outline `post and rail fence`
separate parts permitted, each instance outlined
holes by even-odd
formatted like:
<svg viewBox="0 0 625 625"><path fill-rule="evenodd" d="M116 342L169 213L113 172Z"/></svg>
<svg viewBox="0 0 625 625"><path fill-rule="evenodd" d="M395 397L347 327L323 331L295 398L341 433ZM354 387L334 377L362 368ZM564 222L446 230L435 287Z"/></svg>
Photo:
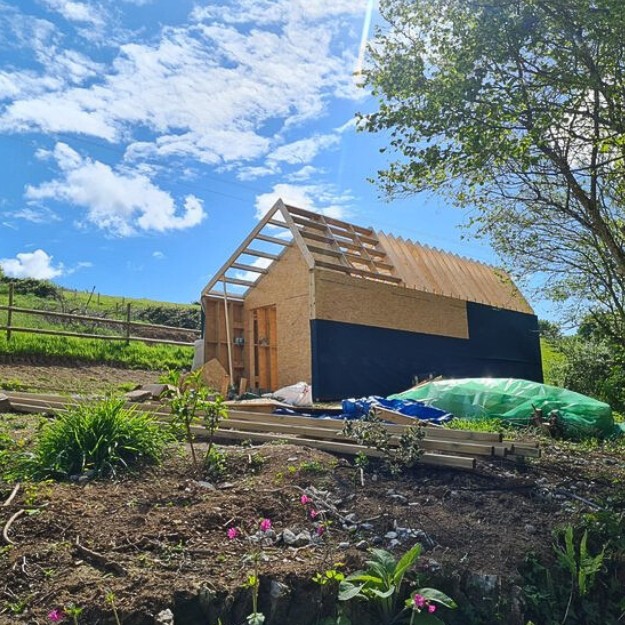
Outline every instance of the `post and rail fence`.
<svg viewBox="0 0 625 625"><path fill-rule="evenodd" d="M0 305L0 311L7 311L7 325L0 325L0 331L6 331L7 341L11 340L12 334L18 332L45 335L83 338L112 341L124 341L127 345L132 341L140 341L146 343L193 347L193 341L200 338L201 334L199 330L131 321L131 303L126 304L126 320L111 319L93 316L19 307L14 305L14 292L13 285L9 285L8 305ZM51 317L66 321L90 322L101 325L119 327L122 333L113 335L24 327L13 324L13 317L15 313L37 316ZM191 341L182 341L134 335L132 330L139 330L162 332L174 332L189 336Z"/></svg>

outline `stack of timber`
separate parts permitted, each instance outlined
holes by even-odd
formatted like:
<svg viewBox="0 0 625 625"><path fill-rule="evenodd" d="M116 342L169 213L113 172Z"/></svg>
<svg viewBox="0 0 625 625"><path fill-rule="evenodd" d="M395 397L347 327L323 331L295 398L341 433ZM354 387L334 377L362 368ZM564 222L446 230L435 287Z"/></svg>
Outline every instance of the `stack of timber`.
<svg viewBox="0 0 625 625"><path fill-rule="evenodd" d="M280 415L230 408L228 418L223 421L214 436L215 440L223 442L238 441L269 442L278 440L340 454L353 456L361 453L371 457L384 457L383 451L358 445L344 434L344 421L331 418L320 418L298 415ZM431 425L391 411L381 410L379 416L392 422L384 425L391 436L391 445L398 445L400 436L409 426L422 425L423 439L419 442L424 453L420 456L419 464L470 470L476 467L476 458L497 457L540 457L539 443L519 443L503 440L502 434L449 429ZM61 413L84 401L94 401L85 397L9 392L10 410L17 412L56 414ZM128 407L133 407L150 414L160 422L167 423L171 417L168 405L159 401L147 401L138 405L129 401ZM194 427L193 432L199 439L207 434L203 427Z"/></svg>

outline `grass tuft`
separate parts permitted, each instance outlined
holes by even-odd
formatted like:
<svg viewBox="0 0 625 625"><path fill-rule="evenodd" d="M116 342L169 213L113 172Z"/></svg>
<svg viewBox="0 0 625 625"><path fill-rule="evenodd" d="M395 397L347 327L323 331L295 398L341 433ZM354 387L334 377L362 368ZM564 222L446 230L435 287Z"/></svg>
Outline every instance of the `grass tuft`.
<svg viewBox="0 0 625 625"><path fill-rule="evenodd" d="M169 435L147 415L124 407L124 399L110 398L91 404L86 404L73 407L43 428L36 442L34 455L27 465L27 472L35 479L51 479L61 480L89 472L94 477L106 477L114 474L121 469L129 469L140 465L160 462L165 446L170 439Z"/></svg>

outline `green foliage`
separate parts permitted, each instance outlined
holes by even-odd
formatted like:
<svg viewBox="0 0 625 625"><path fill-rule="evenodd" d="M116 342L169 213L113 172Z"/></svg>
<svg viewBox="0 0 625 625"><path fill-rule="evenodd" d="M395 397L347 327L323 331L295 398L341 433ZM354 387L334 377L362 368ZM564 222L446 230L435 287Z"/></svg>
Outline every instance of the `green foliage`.
<svg viewBox="0 0 625 625"><path fill-rule="evenodd" d="M225 463L218 453L214 453L214 436L222 420L228 417L227 408L223 399L220 395L211 394L203 385L201 377L201 369L188 375L185 379L179 378L179 385L175 394L169 400L172 417L171 424L172 432L180 438L184 438L190 447L194 467L198 467L198 462L192 429L193 425L201 425L205 428L208 439L208 446L204 460L205 467L218 471L224 468Z"/></svg>
<svg viewBox="0 0 625 625"><path fill-rule="evenodd" d="M153 324L170 326L191 329L200 329L201 319L201 310L199 306L195 307L173 308L170 306L148 306L137 311L135 316L138 320L147 322Z"/></svg>
<svg viewBox="0 0 625 625"><path fill-rule="evenodd" d="M540 293L556 301L593 306L610 313L615 335L625 339L625 230L625 153L623 147L625 96L625 3L611 0L528 0L514 3L509 0L381 0L380 12L386 23L370 47L370 64L364 72L364 84L379 100L378 111L361 116L360 128L387 136L392 154L390 166L379 173L379 183L388 194L401 196L425 190L446 192L459 206L469 206L478 236L485 236L520 276L540 275Z"/></svg>
<svg viewBox="0 0 625 625"><path fill-rule="evenodd" d="M29 278L23 279L11 278L4 276L0 276L0 282L4 283L7 285L13 285L14 293L25 294L30 294L40 298L59 299L61 296L61 289L49 281Z"/></svg>
<svg viewBox="0 0 625 625"><path fill-rule="evenodd" d="M625 371L620 355L620 350L607 342L593 339L586 340L578 336L562 338L556 345L562 359L552 365L550 374L559 385L574 391L596 398L609 404L616 410L625 410Z"/></svg>
<svg viewBox="0 0 625 625"><path fill-rule="evenodd" d="M114 475L119 469L128 469L146 463L155 463L161 460L165 446L170 439L160 426L148 415L124 407L124 399L111 398L91 404L84 404L73 407L43 428L36 442L33 456L27 466L29 473L36 479L64 479L89 472L95 477Z"/></svg>
<svg viewBox="0 0 625 625"><path fill-rule="evenodd" d="M394 440L381 419L372 412L365 417L356 421L347 421L342 432L346 437L354 439L358 444L381 451L383 455L383 467L393 475L397 475L417 462L423 452L420 446L420 442L423 437L422 428L416 427L406 428L397 441Z"/></svg>
<svg viewBox="0 0 625 625"><path fill-rule="evenodd" d="M625 601L621 580L625 574L625 533L624 515L611 512L598 512L585 517L578 527L569 526L557 533L554 546L555 562L551 563L534 555L528 557L522 570L523 588L528 605L527 616L541 625L601 625L619 622L625 610Z"/></svg>
<svg viewBox="0 0 625 625"><path fill-rule="evenodd" d="M371 558L366 561L367 569L350 575L339 583L338 601L350 601L355 600L364 604L380 625L389 625L399 621L404 615L410 604L406 601L403 586L405 577L421 555L421 545L416 544L397 561L392 554L382 549L370 549ZM416 592L434 602L451 608L455 607L455 603L443 593L434 589L423 588ZM428 614L418 615L413 613L411 623L426 622L429 618L431 623L441 622ZM420 620L414 620L417 616L424 617Z"/></svg>

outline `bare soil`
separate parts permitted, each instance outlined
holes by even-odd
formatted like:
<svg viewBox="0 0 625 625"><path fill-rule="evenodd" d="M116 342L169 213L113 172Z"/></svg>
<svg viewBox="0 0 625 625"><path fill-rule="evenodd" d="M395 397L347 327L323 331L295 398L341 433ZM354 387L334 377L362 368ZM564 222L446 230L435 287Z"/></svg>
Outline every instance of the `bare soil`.
<svg viewBox="0 0 625 625"><path fill-rule="evenodd" d="M359 471L347 460L320 451L278 442L255 447L227 446L227 470L221 479L211 481L193 469L187 451L173 451L162 466L103 482L22 485L12 503L2 506L15 485L0 482L0 529L15 513L24 510L6 532L13 544L0 550L0 623L44 624L51 609L73 603L84 608L80 623L115 623L106 593L112 592L124 625L156 623L156 614L169 607L177 614L176 623L216 623L218 614L198 616L197 598L215 595L239 598L230 614L222 614L224 624L243 620L250 609L249 590L241 589L251 566L244 560L250 549L246 540L225 538L230 526L255 531L260 518L271 519L277 540L264 549L267 559L261 565L262 591L272 579L315 598L322 590L310 581L313 575L342 562L346 571L356 571L373 544L401 554L416 542L422 542L425 552L418 566L425 576L443 572L456 579L474 578L512 580L529 551L548 556L552 551L552 530L610 501L622 510L623 499L616 487L625 477L622 449L583 449L563 443L547 443L540 459L518 462L499 458L480 461L474 473L418 467L398 479L368 471L361 483ZM97 367L0 365L0 381L17 380L39 390L92 391L156 381L158 373ZM306 492L328 526L318 543L293 547L278 538L285 529L297 532L316 530L299 498ZM321 604L313 601L305 608L295 596L290 613L267 622L299 625L314 623ZM2 415L17 437L28 438L31 416Z"/></svg>

